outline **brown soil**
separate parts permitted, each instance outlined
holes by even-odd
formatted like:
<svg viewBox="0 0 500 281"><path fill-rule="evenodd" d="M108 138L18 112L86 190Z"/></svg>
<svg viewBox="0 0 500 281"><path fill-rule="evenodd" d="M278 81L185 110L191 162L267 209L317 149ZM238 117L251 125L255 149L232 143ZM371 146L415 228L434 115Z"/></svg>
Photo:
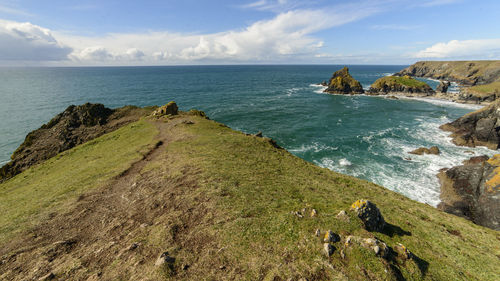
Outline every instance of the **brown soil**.
<svg viewBox="0 0 500 281"><path fill-rule="evenodd" d="M175 274L176 278L185 278L187 271L200 267L221 270L217 260L196 260L197 253L207 248L217 249L213 238L209 234L201 235L192 233L195 226L211 223L208 217L209 210L202 195L193 196L198 185L199 169L190 166L181 167L182 174L178 174L179 168L176 163L175 155L168 154L166 149L169 144L189 137L172 131L175 126L189 126L188 116L169 117L168 123L161 120L153 121L160 131L156 145L140 160L104 187L84 193L63 213L55 214L42 223L23 235L0 247L0 279L11 280L37 280L44 277L48 280L155 280L162 276L171 276ZM175 259L175 252L179 249L192 253L192 261L177 261L166 266L154 266L155 262L160 255L166 251ZM144 243L142 238L156 236L160 237L158 243ZM147 165L152 162L161 165L161 169L147 169Z"/></svg>
<svg viewBox="0 0 500 281"><path fill-rule="evenodd" d="M25 140L13 154L10 162L0 168L0 182L22 172L32 166L40 163L64 151L72 148L77 145L87 142L102 135L113 131L125 125L138 120L142 117L150 114L153 108L140 108L133 106L127 106L116 109L110 109L101 104L92 104L88 103L80 106L70 106L63 112L59 114L40 128L31 132L26 136Z"/></svg>

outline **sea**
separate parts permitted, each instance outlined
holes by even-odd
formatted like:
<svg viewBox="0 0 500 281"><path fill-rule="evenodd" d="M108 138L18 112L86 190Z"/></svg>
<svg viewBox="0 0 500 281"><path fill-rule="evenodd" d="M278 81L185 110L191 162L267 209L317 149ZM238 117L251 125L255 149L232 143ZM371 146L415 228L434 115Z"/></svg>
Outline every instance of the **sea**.
<svg viewBox="0 0 500 281"><path fill-rule="evenodd" d="M361 95L351 96L325 94L319 83L327 80L343 65L232 65L226 66L106 67L24 68L0 68L0 165L7 163L12 153L23 141L26 134L47 122L54 116L72 104L101 103L109 107L162 105L174 99L181 110L199 109L205 111L210 118L247 133L262 131L265 136L273 138L283 147L295 155L319 166L371 181L415 200L435 206L439 203L439 183L436 175L440 169L457 165L474 155L493 155L494 151L482 147L476 148L458 147L452 144L448 134L438 127L480 107L473 105L467 105L438 100L403 98L397 100ZM349 72L367 88L378 78L397 72L407 66L383 65L352 65ZM427 147L437 145L441 151L440 155L412 155L407 152L420 147ZM424 80L435 88L439 82L431 80ZM451 90L456 91L458 86L454 84Z"/></svg>

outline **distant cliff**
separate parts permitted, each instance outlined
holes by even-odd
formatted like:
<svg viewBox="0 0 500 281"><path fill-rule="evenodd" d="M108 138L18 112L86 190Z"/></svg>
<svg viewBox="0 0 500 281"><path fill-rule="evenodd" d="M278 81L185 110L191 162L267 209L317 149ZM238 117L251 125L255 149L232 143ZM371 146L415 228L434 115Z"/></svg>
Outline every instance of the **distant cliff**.
<svg viewBox="0 0 500 281"><path fill-rule="evenodd" d="M482 85L492 83L500 79L500 60L494 61L424 61L418 62L402 70L395 75L401 76L408 75L410 76L423 77L456 82L462 85L467 86Z"/></svg>

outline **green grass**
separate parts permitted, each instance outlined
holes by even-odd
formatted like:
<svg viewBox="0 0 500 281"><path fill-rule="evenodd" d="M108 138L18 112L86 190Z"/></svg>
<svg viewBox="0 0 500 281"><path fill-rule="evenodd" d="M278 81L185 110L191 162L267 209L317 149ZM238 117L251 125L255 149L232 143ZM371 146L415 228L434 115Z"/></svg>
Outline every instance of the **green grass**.
<svg viewBox="0 0 500 281"><path fill-rule="evenodd" d="M500 95L500 81L496 81L498 82L489 83L489 84L473 86L469 88L466 88L467 91L473 92L479 94L484 94L499 93Z"/></svg>
<svg viewBox="0 0 500 281"><path fill-rule="evenodd" d="M110 266L101 269L105 274L126 277L133 270L143 270L140 276L147 280L157 280L159 275L166 278L189 280L281 280L305 278L309 280L367 280L395 280L394 270L407 280L495 280L500 274L500 233L440 211L428 205L416 202L375 184L318 167L269 144L268 139L249 136L198 116L175 116L195 121L190 125L183 123L171 127L170 138L161 157L145 166L137 178L145 183L155 180L168 197L154 197L173 206L155 217L151 226L134 230L126 234L128 241L141 241L141 251L152 251L151 259L135 267L134 259L119 258ZM21 174L0 186L1 235L3 239L26 228L29 219L39 217L89 188L102 186L141 155L140 150L151 144L157 130L151 125L142 120L62 154ZM388 263L364 248L354 246L346 249L344 260L340 255L343 243L335 243L336 250L330 258L322 254L322 241L313 234L318 227L323 232L329 229L343 236L377 237L391 247L400 242L416 255L415 259L402 264ZM359 220L349 211L350 221L346 222L334 218L339 211L348 209L354 201L363 197L377 204L389 225L384 233L368 232L362 228ZM154 267L155 255L166 250L176 257L175 270L167 274ZM304 208L316 208L319 216L299 218L289 213ZM187 271L182 269L183 264L191 265ZM131 253L132 258L141 256Z"/></svg>
<svg viewBox="0 0 500 281"><path fill-rule="evenodd" d="M101 186L111 178L128 168L133 161L140 159L142 151L150 145L157 131L149 122L141 121L129 125L72 149L61 153L40 165L35 166L31 168L0 185L0 239L0 243L33 225L51 212L55 212L69 199L73 199L86 190Z"/></svg>
<svg viewBox="0 0 500 281"><path fill-rule="evenodd" d="M381 78L374 82L373 86L372 87L385 84L389 85L394 84L399 84L411 87L424 87L427 85L426 83L410 77L387 76L386 76Z"/></svg>
<svg viewBox="0 0 500 281"><path fill-rule="evenodd" d="M374 235L392 247L397 243L403 243L418 257L415 262L399 266L400 274L409 280L494 280L500 273L500 249L498 232L474 224L466 220L442 212L430 206L413 201L403 196L366 181L343 175L318 167L294 156L284 150L276 150L264 139L246 136L214 122L200 119L186 131L194 137L168 146L168 154L181 156L178 165L195 165L202 169L203 186L196 192L216 206L208 210L220 223L200 229L201 233L215 233L218 238L218 244L226 247L223 258L239 268L244 279L252 280L259 279L272 280L277 277L305 276L311 279L323 277L333 278L345 275L351 278L362 280L366 278L359 270L363 268L381 280L390 277L382 260L366 250L354 248L345 260L340 258L340 244L330 261L334 269L325 268L329 261L321 254L322 244L313 234L318 227L323 231L330 229L337 233L357 235L367 237ZM333 217L341 210L348 210L351 203L360 198L365 198L375 202L391 226L392 231L385 233L369 233L361 228L359 221L343 222ZM289 213L305 207L314 208L320 213L317 218L297 218ZM457 230L461 232L459 236L449 233Z"/></svg>

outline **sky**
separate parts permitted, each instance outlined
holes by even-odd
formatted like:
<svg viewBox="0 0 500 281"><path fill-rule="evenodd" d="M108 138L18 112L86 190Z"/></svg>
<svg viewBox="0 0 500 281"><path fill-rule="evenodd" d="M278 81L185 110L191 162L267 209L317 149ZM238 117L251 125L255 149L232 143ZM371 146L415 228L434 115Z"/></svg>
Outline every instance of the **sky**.
<svg viewBox="0 0 500 281"><path fill-rule="evenodd" d="M165 0L161 1L99 0L0 0L0 66L78 66L248 64L410 64L420 60L457 60L500 59L500 0L311 0L307 1L289 0Z"/></svg>

